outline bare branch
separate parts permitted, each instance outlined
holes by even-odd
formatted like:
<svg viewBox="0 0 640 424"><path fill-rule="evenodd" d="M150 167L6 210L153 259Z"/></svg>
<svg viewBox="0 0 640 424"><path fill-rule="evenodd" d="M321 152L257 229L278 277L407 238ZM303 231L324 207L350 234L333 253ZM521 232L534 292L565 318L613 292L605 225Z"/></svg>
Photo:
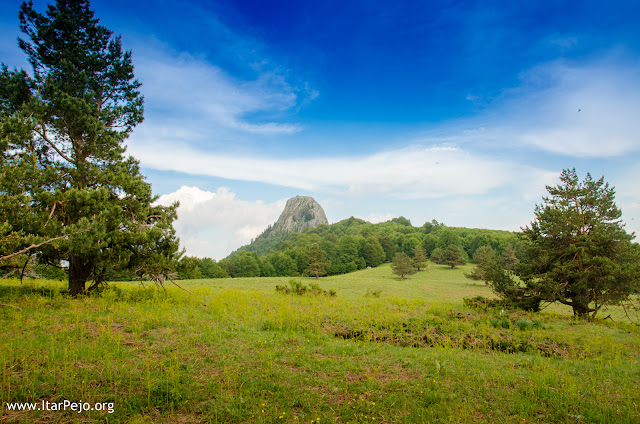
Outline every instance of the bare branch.
<svg viewBox="0 0 640 424"><path fill-rule="evenodd" d="M0 306L8 307L17 309L21 311L22 311L22 309L16 306L6 304L2 303L0 303Z"/></svg>
<svg viewBox="0 0 640 424"><path fill-rule="evenodd" d="M58 240L63 239L68 237L68 235L63 235L63 236L52 238L42 242L38 244L33 244L19 251L12 253L12 254L0 257L0 261L8 260L9 259L29 251L32 249L37 248L44 245Z"/></svg>
<svg viewBox="0 0 640 424"><path fill-rule="evenodd" d="M58 205L62 206L62 201L54 201L51 211L45 224L44 223L44 227L46 227L51 219L56 208L56 205Z"/></svg>
<svg viewBox="0 0 640 424"><path fill-rule="evenodd" d="M74 161L72 160L61 151L47 136L44 127L42 127L42 131L38 131L37 129L33 130L44 139L62 158L66 160L70 163L74 163Z"/></svg>
<svg viewBox="0 0 640 424"><path fill-rule="evenodd" d="M196 294L192 292L187 289L184 288L177 284L173 279L169 278L168 278L171 282L179 288L193 295L195 295Z"/></svg>
<svg viewBox="0 0 640 424"><path fill-rule="evenodd" d="M14 257L27 252L31 250L42 246L46 244L51 243L58 240L64 239L72 235L78 234L89 230L94 227L90 227L83 230L74 233L61 236L48 239L38 244L33 244L21 250L5 256L0 257L0 262Z"/></svg>

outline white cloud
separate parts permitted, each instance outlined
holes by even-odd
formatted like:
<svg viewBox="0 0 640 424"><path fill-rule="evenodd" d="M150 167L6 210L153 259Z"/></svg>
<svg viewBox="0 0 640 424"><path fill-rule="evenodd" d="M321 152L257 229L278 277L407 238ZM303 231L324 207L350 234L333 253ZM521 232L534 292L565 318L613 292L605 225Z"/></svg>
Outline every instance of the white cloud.
<svg viewBox="0 0 640 424"><path fill-rule="evenodd" d="M352 195L363 195L369 193L388 193L392 196L403 198L433 198L461 194L478 195L499 187L518 185L524 187L549 181L549 173L535 168L476 156L455 147L412 147L360 157L349 157L278 159L226 155L197 151L186 146L164 146L156 143L148 147L138 144L131 145L130 151L145 166L161 170L171 170L190 174L205 175L238 180L259 182L314 191L326 191L348 193Z"/></svg>
<svg viewBox="0 0 640 424"><path fill-rule="evenodd" d="M178 210L178 220L174 223L174 227L181 240L181 245L185 247L189 256L210 257L219 260L226 256L232 251L248 243L270 225L275 222L284 208L286 201L282 200L267 204L260 201L250 202L237 199L234 193L225 188L220 188L215 192L204 191L196 187L184 186L174 192L160 196L157 203L164 205L169 205L176 201L181 201Z"/></svg>
<svg viewBox="0 0 640 424"><path fill-rule="evenodd" d="M233 77L223 69L210 63L202 57L197 57L185 52L178 53L156 41L148 40L136 50L136 76L144 83L142 90L148 107L147 118L154 128L161 126L178 132L186 126L195 125L200 136L210 136L222 130L230 130L258 134L291 134L301 130L301 125L284 123L275 120L299 104L298 90L290 85L285 77L276 70L272 70L261 72L255 71L256 78L243 80ZM255 115L266 115L259 120Z"/></svg>
<svg viewBox="0 0 640 424"><path fill-rule="evenodd" d="M368 222L373 223L377 223L386 222L396 217L398 217L397 216L391 213L386 213L382 214L376 213L372 213L366 216L359 215L355 215L356 218L362 219Z"/></svg>
<svg viewBox="0 0 640 424"><path fill-rule="evenodd" d="M508 116L515 121L514 130L520 132L519 139L523 142L554 153L576 157L599 158L620 156L640 149L640 142L637 136L640 132L640 121L637 117L640 106L640 73L637 67L611 66L606 63L583 67L575 67L560 63L551 63L535 68L524 75L524 95L511 102L507 102L507 107L516 111L516 116Z"/></svg>
<svg viewBox="0 0 640 424"><path fill-rule="evenodd" d="M636 242L640 242L640 184L637 183L640 181L640 162L636 161L630 161L628 169L620 169L620 172L611 179L605 176L605 181L609 181L614 186L616 193L616 202L623 214L622 218L626 224L626 228L627 232L635 232L637 235ZM597 174L593 177L599 177Z"/></svg>

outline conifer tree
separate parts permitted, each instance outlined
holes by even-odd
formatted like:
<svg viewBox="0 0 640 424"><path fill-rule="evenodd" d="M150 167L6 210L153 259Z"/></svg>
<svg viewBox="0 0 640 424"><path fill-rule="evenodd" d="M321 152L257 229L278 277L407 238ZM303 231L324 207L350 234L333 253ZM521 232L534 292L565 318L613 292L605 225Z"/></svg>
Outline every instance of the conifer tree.
<svg viewBox="0 0 640 424"><path fill-rule="evenodd" d="M405 252L399 252L395 254L393 261L391 265L392 272L397 275L402 279L405 279L409 275L416 273L416 269L412 263L411 259Z"/></svg>
<svg viewBox="0 0 640 424"><path fill-rule="evenodd" d="M502 254L502 263L505 269L513 271L519 262L518 258L516 256L515 251L513 245L507 245L505 249Z"/></svg>
<svg viewBox="0 0 640 424"><path fill-rule="evenodd" d="M318 243L313 243L309 246L307 256L308 254L309 263L308 268L305 272L311 275L313 275L318 279L320 275L324 275L329 267L330 266L330 262L326 260L326 254L320 247Z"/></svg>
<svg viewBox="0 0 640 424"><path fill-rule="evenodd" d="M487 268L493 265L493 262L498 262L498 253L490 246L486 245L478 248L474 255L474 260L477 266L469 273L465 274L466 277L471 279L478 280L487 280L486 273Z"/></svg>
<svg viewBox="0 0 640 424"><path fill-rule="evenodd" d="M426 268L427 264L427 260L426 253L423 248L419 246L415 246L414 251L414 255L412 259L412 263L413 265L416 269L418 271L422 270L422 268Z"/></svg>
<svg viewBox="0 0 640 424"><path fill-rule="evenodd" d="M464 250L460 246L454 244L450 244L445 249L436 248L432 254L432 258L435 263L440 264L448 265L453 269L457 265L463 265L466 263Z"/></svg>
<svg viewBox="0 0 640 424"><path fill-rule="evenodd" d="M141 174L138 161L125 155L125 141L136 125L143 121L143 98L139 90L141 85L134 77L130 52L123 51L121 39L99 23L87 0L58 0L43 14L37 13L32 2L22 4L19 14L20 28L26 37L19 40L19 46L26 54L33 69L31 77L24 71L10 71L4 65L0 81L0 131L2 136L2 176L0 186L2 197L3 236L14 234L25 236L21 241L23 246L31 240L55 240L39 247L36 253L37 261L54 264L67 260L69 267L69 292L74 295L84 293L87 282L92 282L91 288L97 287L111 272L127 268L141 275L166 275L174 270L179 245L171 222L176 218L176 205L169 207L155 206L150 186Z"/></svg>
<svg viewBox="0 0 640 424"><path fill-rule="evenodd" d="M508 299L518 301L534 300L561 303L572 307L575 316L584 319L593 319L604 305L616 304L627 299L640 288L640 257L638 246L631 242L636 235L625 232L620 210L615 203L615 191L601 178L595 181L589 174L580 182L576 170L563 170L560 177L561 183L556 186L546 186L550 196L543 197L543 203L535 207L535 220L523 230L524 237L529 242L525 260L516 266L515 274L520 281L516 280L508 270L494 268L490 273L490 283L498 294Z"/></svg>

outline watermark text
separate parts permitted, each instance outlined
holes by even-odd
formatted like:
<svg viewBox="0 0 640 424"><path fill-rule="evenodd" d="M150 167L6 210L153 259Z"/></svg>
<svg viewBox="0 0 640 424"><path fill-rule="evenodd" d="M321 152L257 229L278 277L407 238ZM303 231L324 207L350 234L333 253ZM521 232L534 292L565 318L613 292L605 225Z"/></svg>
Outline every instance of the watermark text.
<svg viewBox="0 0 640 424"><path fill-rule="evenodd" d="M86 402L72 402L68 400L64 400L60 402L52 402L43 400L38 402L6 403L6 406L9 411L72 411L79 414L86 411L103 411L112 414L114 411L114 402L98 402L93 404Z"/></svg>

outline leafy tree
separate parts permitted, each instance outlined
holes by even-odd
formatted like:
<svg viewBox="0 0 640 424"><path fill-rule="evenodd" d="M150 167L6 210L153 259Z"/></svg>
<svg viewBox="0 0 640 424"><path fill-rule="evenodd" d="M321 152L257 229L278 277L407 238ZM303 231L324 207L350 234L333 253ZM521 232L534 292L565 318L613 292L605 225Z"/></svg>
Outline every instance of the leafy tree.
<svg viewBox="0 0 640 424"><path fill-rule="evenodd" d="M261 273L260 268L259 260L255 252L250 252L244 251L229 260L229 274L233 277L259 277ZM290 258L291 261L294 261Z"/></svg>
<svg viewBox="0 0 640 424"><path fill-rule="evenodd" d="M489 238L485 234L479 233L481 234L471 234L463 240L464 249L470 257L473 257L475 262L475 257L477 250L484 246L490 246Z"/></svg>
<svg viewBox="0 0 640 424"><path fill-rule="evenodd" d="M411 259L406 253L402 252L398 252L394 257L394 259L391 265L392 272L397 275L402 279L406 279L406 276L416 273L416 269L412 263Z"/></svg>
<svg viewBox="0 0 640 424"><path fill-rule="evenodd" d="M378 240L384 251L385 255L385 261L390 262L392 261L394 256L396 252L396 247L394 241L390 237L385 235L386 236L378 236Z"/></svg>
<svg viewBox="0 0 640 424"><path fill-rule="evenodd" d="M274 267L268 259L269 258L262 258L260 261L260 268L261 276L264 277L271 277L278 276Z"/></svg>
<svg viewBox="0 0 640 424"><path fill-rule="evenodd" d="M229 276L226 270L218 263L213 259L205 257L201 259L198 265L201 274L203 278L228 278Z"/></svg>
<svg viewBox="0 0 640 424"><path fill-rule="evenodd" d="M95 288L113 272L129 269L141 276L147 275L162 278L175 270L179 244L172 226L177 204L170 207L152 206L155 198L140 172L138 163L133 157L125 157L124 141L143 118L143 98L139 91L140 83L134 78L130 52L123 51L120 37L112 38L112 32L99 24L87 0L58 0L44 15L35 11L32 2L22 4L19 15L21 29L27 38L19 40L19 46L26 53L33 68L33 76L29 77L24 71L9 71L3 66L0 82L0 131L2 135L2 177L0 181L0 198L18 201L11 206L2 201L2 218L10 217L2 228L4 236L22 238L17 245L40 241L46 243L34 249L38 262L59 265L63 259L69 262L69 292L74 295L84 293L87 281L93 282L90 288Z"/></svg>
<svg viewBox="0 0 640 424"><path fill-rule="evenodd" d="M307 269L309 265L309 259L307 255L308 248L300 246L295 246L297 247L286 252L296 263L296 268L298 271Z"/></svg>
<svg viewBox="0 0 640 424"><path fill-rule="evenodd" d="M368 237L362 240L361 254L362 258L365 262L365 266L376 267L380 265L384 261L386 256L383 248L377 239L373 237Z"/></svg>
<svg viewBox="0 0 640 424"><path fill-rule="evenodd" d="M401 250L405 253L410 256L413 256L416 247L421 245L421 242L417 237L413 236L409 236L403 240Z"/></svg>
<svg viewBox="0 0 640 424"><path fill-rule="evenodd" d="M450 228L446 228L439 229L437 233L438 239L436 247L441 249L445 249L451 245L462 246L462 241L459 235Z"/></svg>
<svg viewBox="0 0 640 424"><path fill-rule="evenodd" d="M298 271L296 261L289 256L282 252L275 252L267 256L268 259L274 268L278 276L294 276L298 275Z"/></svg>
<svg viewBox="0 0 640 424"><path fill-rule="evenodd" d="M178 275L183 279L198 279L203 278L199 268L200 260L198 257L183 256L180 260L177 267Z"/></svg>
<svg viewBox="0 0 640 424"><path fill-rule="evenodd" d="M353 272L357 270L358 270L358 265L356 261L354 260L355 261L351 261L344 264L344 272L347 273Z"/></svg>
<svg viewBox="0 0 640 424"><path fill-rule="evenodd" d="M428 256L431 256L433 252L436 248L438 239L436 238L438 237L433 234L429 233L424 237L422 242L422 246Z"/></svg>
<svg viewBox="0 0 640 424"><path fill-rule="evenodd" d="M535 207L535 220L523 230L524 237L531 242L525 261L516 267L516 273L524 283L523 289L547 302L559 302L572 307L574 315L582 319L593 319L604 305L615 304L628 298L631 293L638 289L640 256L632 241L635 235L627 233L621 220L621 212L615 203L615 191L601 178L595 181L589 174L580 182L576 170L563 170L560 177L561 183L556 186L546 186L550 196L543 197L543 203ZM521 286L511 278L500 285L494 284L495 291L506 293Z"/></svg>
<svg viewBox="0 0 640 424"><path fill-rule="evenodd" d="M391 220L391 222L399 224L403 226L411 227L412 225L409 219L406 218L402 216L398 217Z"/></svg>
<svg viewBox="0 0 640 424"><path fill-rule="evenodd" d="M338 250L341 261L346 264L350 262L355 262L359 255L359 247L358 238L350 235L346 235L341 237L338 244Z"/></svg>
<svg viewBox="0 0 640 424"><path fill-rule="evenodd" d="M330 264L326 259L326 254L320 247L318 243L313 243L309 248L307 254L309 260L309 264L308 268L305 272L311 275L315 275L316 279L321 275L324 275Z"/></svg>
<svg viewBox="0 0 640 424"><path fill-rule="evenodd" d="M422 268L426 268L427 264L427 260L426 253L420 246L415 246L414 251L414 255L412 259L412 263L413 265L416 269L418 271L422 270Z"/></svg>
<svg viewBox="0 0 640 424"><path fill-rule="evenodd" d="M345 264L339 261L335 261L334 263L332 260L327 272L328 275L338 275L346 273L346 269Z"/></svg>

